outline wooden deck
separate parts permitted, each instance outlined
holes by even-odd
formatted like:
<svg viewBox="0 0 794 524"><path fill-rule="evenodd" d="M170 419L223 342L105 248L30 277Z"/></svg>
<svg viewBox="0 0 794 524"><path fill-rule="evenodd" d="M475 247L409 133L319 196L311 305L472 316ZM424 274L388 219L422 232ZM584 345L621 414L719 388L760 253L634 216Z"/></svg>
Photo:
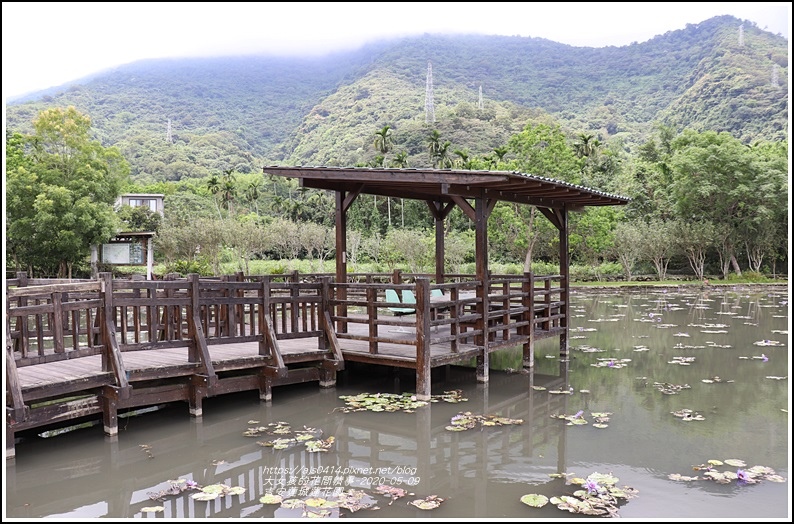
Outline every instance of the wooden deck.
<svg viewBox="0 0 794 524"><path fill-rule="evenodd" d="M257 389L262 400L272 400L272 387L315 380L322 387L333 386L346 361L415 369L417 397L430 398L432 367L476 361L477 381L488 382L488 354L501 349L523 346L525 367L532 367L535 340L551 336L561 336L561 349L567 333L563 287L551 287L556 277L529 276L492 278L487 294L475 280L431 285L427 278L417 277L414 284L377 281L369 276L359 283L335 284L327 277L280 282L268 276L245 279L199 279L197 275L172 281L119 281L106 274L97 281L49 284L12 281L7 294L6 410L7 414L6 457L14 456L14 433L34 428L62 426L101 416L108 436L118 433L118 412L176 401L186 402L192 415L201 416L204 397ZM417 297L411 314L397 316L389 309L407 304L385 302L386 289L411 289ZM431 301L431 289L440 291Z"/></svg>

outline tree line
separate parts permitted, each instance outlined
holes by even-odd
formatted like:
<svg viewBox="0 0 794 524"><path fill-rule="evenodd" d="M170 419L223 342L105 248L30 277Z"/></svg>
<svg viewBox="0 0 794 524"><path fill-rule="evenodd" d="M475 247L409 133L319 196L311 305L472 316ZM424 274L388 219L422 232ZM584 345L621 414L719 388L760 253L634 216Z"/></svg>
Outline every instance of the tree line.
<svg viewBox="0 0 794 524"><path fill-rule="evenodd" d="M433 128L421 139L426 150L425 166L409 166L406 145L395 141L391 124L372 131L370 161L359 164L371 167L424 167L516 171L582 185L633 199L624 207L594 207L570 215L571 263L591 267L597 279L604 264L619 264L626 279L650 270L663 281L672 267L700 280L710 273L726 278L732 272L775 272L788 255L788 142L756 142L748 147L726 132L675 130L658 124L654 135L633 152L613 140L606 146L592 133L570 133L547 115L528 121L522 130L487 154L472 154L465 146L453 144ZM327 192L298 188L295 181L259 173L240 173L232 167L206 177L148 184L131 182L128 163L115 147L104 147L90 136L90 118L71 107L44 110L35 118L31 134L6 133L6 266L38 276L86 275L90 245L105 243L120 230L155 230L155 260L175 270L220 274L222 261L232 259L247 273L251 259L309 260L320 271L324 261L333 259L333 197ZM397 266L418 272L433 267L433 223L423 202L362 194L348 211L348 262L387 270ZM534 264L558 262L558 232L534 207L500 202L488 220L491 263L516 264L528 271ZM448 271L456 272L473 258L473 223L456 208L445 221ZM114 202L121 193L165 193L165 219L145 209L114 209Z"/></svg>

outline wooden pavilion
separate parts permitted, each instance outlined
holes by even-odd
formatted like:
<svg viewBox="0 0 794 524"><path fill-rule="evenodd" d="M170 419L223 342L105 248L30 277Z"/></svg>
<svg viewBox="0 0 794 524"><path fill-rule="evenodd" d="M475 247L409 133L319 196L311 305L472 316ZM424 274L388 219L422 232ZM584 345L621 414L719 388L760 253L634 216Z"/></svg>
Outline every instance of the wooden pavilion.
<svg viewBox="0 0 794 524"><path fill-rule="evenodd" d="M546 336L559 333L561 354L567 354L569 301L569 251L568 234L569 212L583 211L586 206L610 206L628 204L628 198L552 179L515 172L437 169L310 167L266 166L263 173L298 179L301 187L326 190L335 192L336 266L336 283L347 283L347 211L359 195L365 194L425 201L435 222L435 284L445 283L444 220L456 205L475 224L475 245L477 293L476 313L480 316L474 330L480 333L474 344L483 349L477 356L477 377L482 382L488 381L489 330L488 325L489 299L504 298L504 308L496 310L506 322L516 311L511 309L509 293L492 295L491 274L488 267L487 221L497 202L503 201L534 206L559 230L559 294L556 330L545 329ZM506 330L504 340L514 346L518 341L525 346L524 366L532 366L532 344L537 333L531 320L528 329L523 329L520 322L512 328L525 335L525 340L509 339ZM429 377L426 384L421 368L433 365L417 359L417 395L429 396ZM344 302L347 290L343 287L337 290L337 299ZM346 318L345 304L340 304L337 314L338 318ZM345 322L338 322L337 334L347 332ZM534 280L530 274L528 295L534 295ZM420 339L427 327L417 326L417 334ZM423 306L420 299L418 309Z"/></svg>

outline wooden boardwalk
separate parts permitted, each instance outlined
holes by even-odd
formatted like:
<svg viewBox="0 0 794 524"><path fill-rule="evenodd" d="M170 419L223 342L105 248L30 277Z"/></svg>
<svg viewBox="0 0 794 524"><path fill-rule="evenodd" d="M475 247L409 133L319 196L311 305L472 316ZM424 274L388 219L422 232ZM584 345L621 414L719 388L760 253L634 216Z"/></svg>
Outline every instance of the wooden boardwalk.
<svg viewBox="0 0 794 524"><path fill-rule="evenodd" d="M118 434L118 412L176 401L187 402L192 416L201 416L203 398L241 391L258 390L262 400L272 400L272 387L315 380L322 387L332 387L345 362L358 362L416 370L417 397L429 399L431 387L430 369L450 364L476 362L478 381L488 381L488 355L497 349L524 347L524 366L532 366L534 340L560 335L562 349L567 330L561 288L550 287L555 277L495 277L487 294L474 281L432 285L441 295L432 300L429 280L419 277L413 285L374 281L336 285L326 277L310 282L277 282L267 277L250 280L202 280L196 275L173 281L118 281L104 274L99 281L33 285L18 279L7 292L7 410L6 457L14 456L14 432L68 425L101 415L106 435ZM406 305L385 301L384 289L414 289L417 298L411 315L395 316L389 308Z"/></svg>

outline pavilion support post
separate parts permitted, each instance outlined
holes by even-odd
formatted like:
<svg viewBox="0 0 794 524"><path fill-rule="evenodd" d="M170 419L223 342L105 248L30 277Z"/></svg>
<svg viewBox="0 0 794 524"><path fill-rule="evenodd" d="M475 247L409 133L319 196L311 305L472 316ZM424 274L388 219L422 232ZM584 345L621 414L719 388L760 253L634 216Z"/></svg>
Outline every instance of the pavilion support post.
<svg viewBox="0 0 794 524"><path fill-rule="evenodd" d="M347 317L347 306L345 302L347 298L347 289L344 285L347 281L346 258L346 226L347 222L346 218L345 191L336 191L335 231L336 233L336 283L341 285L337 287L336 293L336 297L340 302L337 307L337 315L343 319ZM347 333L347 324L346 320L337 320L337 333Z"/></svg>
<svg viewBox="0 0 794 524"><path fill-rule="evenodd" d="M560 356L567 356L569 352L568 335L569 315L570 309L569 305L570 287L570 263L568 230L569 216L567 207L563 207L558 213L560 225L559 230L560 240L559 245L560 267L561 282L560 283L561 290L560 295L562 317L560 320L560 327L563 328L560 334Z"/></svg>
<svg viewBox="0 0 794 524"><path fill-rule="evenodd" d="M436 267L436 284L442 284L444 281L445 249L444 234L444 219L436 217L435 222L435 245Z"/></svg>
<svg viewBox="0 0 794 524"><path fill-rule="evenodd" d="M444 221L448 215L455 206L455 201L445 204L439 201L427 200L426 202L434 219L435 227L435 246L436 268L436 284L444 283L445 255L444 228Z"/></svg>
<svg viewBox="0 0 794 524"><path fill-rule="evenodd" d="M480 333L476 338L476 344L482 349L476 360L476 380L484 383L489 381L489 326L488 315L489 309L488 298L490 286L490 278L488 269L487 224L490 208L489 201L484 198L477 198L475 202L475 246L476 268L476 278L480 283L477 292L479 300L477 304L477 312L479 317L476 328Z"/></svg>
<svg viewBox="0 0 794 524"><path fill-rule="evenodd" d="M416 330L417 340L416 345L416 395L419 400L428 401L431 397L431 372L430 323L430 286L428 277L416 277Z"/></svg>
<svg viewBox="0 0 794 524"><path fill-rule="evenodd" d="M522 291L523 295L522 302L522 306L526 308L523 320L527 322L527 326L523 328L528 340L523 346L522 368L533 368L534 364L535 327L534 318L535 314L534 309L534 276L532 272L525 272L522 284Z"/></svg>

